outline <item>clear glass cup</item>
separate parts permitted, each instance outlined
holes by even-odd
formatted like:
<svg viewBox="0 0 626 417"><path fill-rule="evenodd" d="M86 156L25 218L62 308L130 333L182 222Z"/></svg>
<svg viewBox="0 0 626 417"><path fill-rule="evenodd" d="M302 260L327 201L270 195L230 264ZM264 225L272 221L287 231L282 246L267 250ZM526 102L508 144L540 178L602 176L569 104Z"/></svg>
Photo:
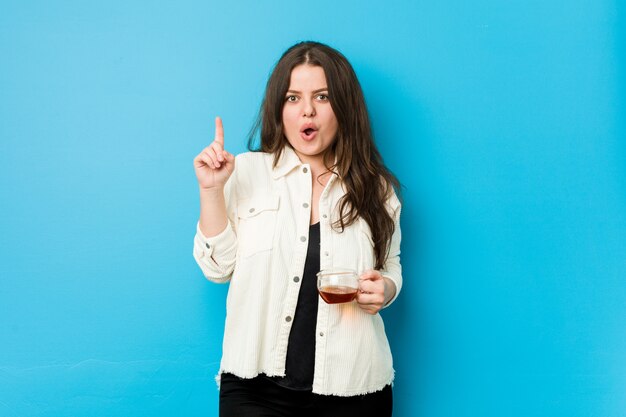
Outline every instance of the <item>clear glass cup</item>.
<svg viewBox="0 0 626 417"><path fill-rule="evenodd" d="M346 303L355 300L359 286L359 277L356 271L349 269L332 269L330 270L322 270L317 275L317 288L320 295L325 302L329 304Z"/></svg>

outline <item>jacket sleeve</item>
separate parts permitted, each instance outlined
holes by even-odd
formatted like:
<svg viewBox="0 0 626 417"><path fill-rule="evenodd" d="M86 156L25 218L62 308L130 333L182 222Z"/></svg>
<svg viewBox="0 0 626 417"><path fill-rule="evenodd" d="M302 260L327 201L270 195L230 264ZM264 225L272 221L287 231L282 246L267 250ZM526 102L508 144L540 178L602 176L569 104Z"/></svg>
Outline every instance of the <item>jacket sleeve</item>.
<svg viewBox="0 0 626 417"><path fill-rule="evenodd" d="M200 230L198 223L194 240L193 256L207 279L217 283L225 283L230 280L235 266L237 251L237 220L238 222L236 203L237 203L235 169L224 189L228 221L225 229L218 235L211 237L204 236Z"/></svg>
<svg viewBox="0 0 626 417"><path fill-rule="evenodd" d="M402 275L402 268L400 262L400 251L401 235L400 222L401 204L395 194L393 194L388 203L391 212L394 219L394 232L391 239L388 257L384 264L384 268L381 272L383 276L388 278L393 281L396 287L396 291L394 297L383 307L387 307L395 301L401 290L403 282Z"/></svg>

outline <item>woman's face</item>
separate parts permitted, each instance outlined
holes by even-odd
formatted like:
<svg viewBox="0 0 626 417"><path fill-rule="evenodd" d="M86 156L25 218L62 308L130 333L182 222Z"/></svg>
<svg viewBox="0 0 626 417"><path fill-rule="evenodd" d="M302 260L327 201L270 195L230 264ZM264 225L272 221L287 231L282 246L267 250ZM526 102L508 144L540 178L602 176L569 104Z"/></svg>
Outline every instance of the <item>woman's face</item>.
<svg viewBox="0 0 626 417"><path fill-rule="evenodd" d="M322 67L303 64L294 68L291 73L289 86L284 102L282 115L284 134L300 159L303 163L316 164L323 162L324 153L328 150L335 140L338 128L338 123L329 101L328 88L324 71Z"/></svg>

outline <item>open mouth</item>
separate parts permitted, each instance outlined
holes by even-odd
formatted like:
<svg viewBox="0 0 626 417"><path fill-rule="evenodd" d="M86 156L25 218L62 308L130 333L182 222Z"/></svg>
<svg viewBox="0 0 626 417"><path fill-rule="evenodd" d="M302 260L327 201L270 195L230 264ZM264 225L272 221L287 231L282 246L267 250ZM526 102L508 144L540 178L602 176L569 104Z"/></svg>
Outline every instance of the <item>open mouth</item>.
<svg viewBox="0 0 626 417"><path fill-rule="evenodd" d="M313 140L316 136L318 131L316 127L313 123L308 123L302 127L300 132L301 136L304 140L309 141Z"/></svg>

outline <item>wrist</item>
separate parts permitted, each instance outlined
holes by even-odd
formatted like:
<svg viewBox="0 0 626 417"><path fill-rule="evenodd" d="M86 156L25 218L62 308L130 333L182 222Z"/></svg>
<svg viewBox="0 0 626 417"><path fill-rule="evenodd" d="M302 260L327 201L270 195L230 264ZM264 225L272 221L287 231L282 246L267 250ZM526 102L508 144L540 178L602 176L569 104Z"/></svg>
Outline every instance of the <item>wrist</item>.
<svg viewBox="0 0 626 417"><path fill-rule="evenodd" d="M209 198L213 198L224 195L224 186L222 185L218 185L220 186L216 186L208 188L199 187L199 192L202 199L204 197Z"/></svg>
<svg viewBox="0 0 626 417"><path fill-rule="evenodd" d="M390 278L383 276L384 286L384 300L383 307L387 306L391 300L395 297L396 291L396 287L395 282L390 279Z"/></svg>

